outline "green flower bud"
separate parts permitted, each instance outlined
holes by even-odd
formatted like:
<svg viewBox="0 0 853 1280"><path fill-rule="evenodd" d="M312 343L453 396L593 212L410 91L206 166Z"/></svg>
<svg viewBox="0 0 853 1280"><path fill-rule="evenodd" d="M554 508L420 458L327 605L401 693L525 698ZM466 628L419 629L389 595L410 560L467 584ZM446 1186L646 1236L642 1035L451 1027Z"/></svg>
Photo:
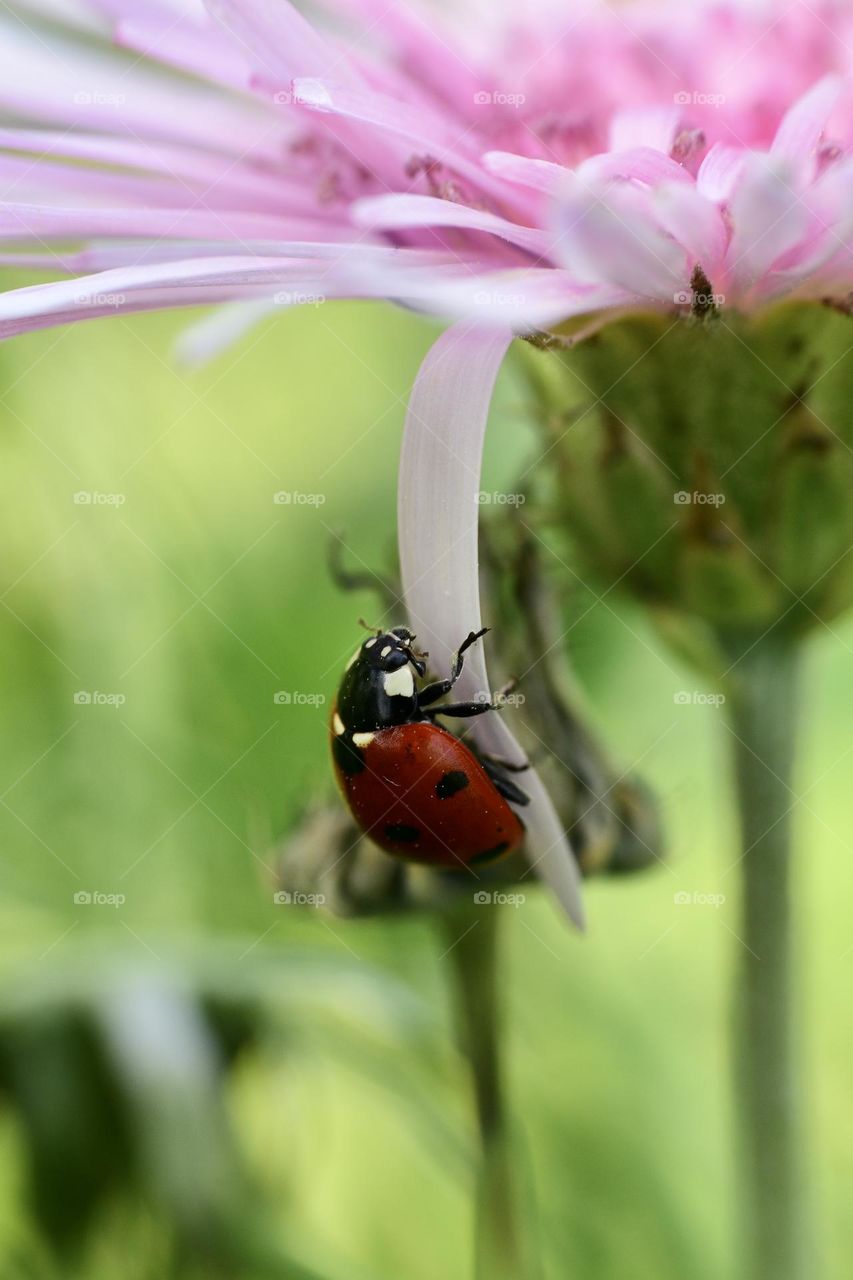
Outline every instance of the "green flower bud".
<svg viewBox="0 0 853 1280"><path fill-rule="evenodd" d="M702 663L709 644L674 621L680 615L698 620L720 633L757 631L775 625L795 632L832 617L853 603L853 566L847 553L853 539L853 421L849 412L853 387L853 349L849 316L817 302L785 302L751 316L715 309L685 317L642 312L614 321L573 346L529 352L528 362L548 362L547 372L529 370L548 441L547 464L558 480L557 520L569 533L582 563L605 589L618 582L659 611L667 626Z"/></svg>

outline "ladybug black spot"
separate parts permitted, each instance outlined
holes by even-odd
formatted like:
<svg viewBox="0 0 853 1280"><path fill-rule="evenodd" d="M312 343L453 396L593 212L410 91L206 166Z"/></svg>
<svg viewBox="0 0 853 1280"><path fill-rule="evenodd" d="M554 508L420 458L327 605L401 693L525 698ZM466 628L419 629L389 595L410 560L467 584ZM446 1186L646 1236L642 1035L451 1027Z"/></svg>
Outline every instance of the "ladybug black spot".
<svg viewBox="0 0 853 1280"><path fill-rule="evenodd" d="M401 823L389 824L384 827L384 834L390 840L402 843L414 843L420 839L421 834L420 830L416 827Z"/></svg>
<svg viewBox="0 0 853 1280"><path fill-rule="evenodd" d="M479 864L491 861L502 855L509 847L509 842L503 841L490 849L479 853L469 859L469 864Z"/></svg>
<svg viewBox="0 0 853 1280"><path fill-rule="evenodd" d="M467 787L471 781L468 776L463 770L451 770L444 774L435 787L435 792L439 799L446 799L451 797Z"/></svg>

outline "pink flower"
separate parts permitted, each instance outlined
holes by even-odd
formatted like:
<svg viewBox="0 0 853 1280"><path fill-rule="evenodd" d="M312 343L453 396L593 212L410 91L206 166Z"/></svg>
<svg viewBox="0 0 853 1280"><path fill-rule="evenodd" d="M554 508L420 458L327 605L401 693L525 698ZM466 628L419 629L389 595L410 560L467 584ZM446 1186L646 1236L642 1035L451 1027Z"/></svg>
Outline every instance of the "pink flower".
<svg viewBox="0 0 853 1280"><path fill-rule="evenodd" d="M277 308L334 297L383 297L460 320L429 356L412 399L401 477L401 551L410 617L438 663L478 619L475 509L480 441L497 368L513 334L546 329L587 313L595 325L634 306L686 312L726 306L753 308L783 296L844 298L853 286L853 169L849 74L853 51L853 10L840 0L795 0L790 6L662 3L634 7L536 0L523 11L472 0L449 11L379 0L326 0L321 31L284 0L22 0L4 22L0 105L15 122L0 129L2 262L49 270L64 278L0 295L0 336L108 314L211 302L240 303L189 332L184 354L204 356ZM579 916L574 870L553 811L537 796L529 841L575 917ZM492 750L519 751L497 724L477 730ZM470 694L487 688L485 667L472 662L465 680Z"/></svg>
<svg viewBox="0 0 853 1280"><path fill-rule="evenodd" d="M842 3L796 3L778 15L772 6L666 5L638 8L538 4L523 22L470 3L454 18L440 20L425 5L387 6L384 0L338 0L322 34L282 0L28 0L6 24L0 104L19 122L1 130L4 261L48 268L77 279L7 292L0 313L2 335L96 315L210 301L249 301L245 322L280 306L336 296L389 296L425 309L528 329L550 327L576 314L637 305L687 307L695 266L727 305L750 307L781 295L839 293L850 286L853 170L847 73L853 54L853 13ZM106 47L109 39L132 55L122 59ZM63 24L43 25L44 11Z"/></svg>

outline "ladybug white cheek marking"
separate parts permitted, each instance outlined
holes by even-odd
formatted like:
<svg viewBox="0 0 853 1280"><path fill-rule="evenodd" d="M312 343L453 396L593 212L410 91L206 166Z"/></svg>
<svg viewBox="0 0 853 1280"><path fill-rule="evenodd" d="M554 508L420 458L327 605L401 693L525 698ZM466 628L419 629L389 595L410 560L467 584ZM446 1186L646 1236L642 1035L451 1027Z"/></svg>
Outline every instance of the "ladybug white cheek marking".
<svg viewBox="0 0 853 1280"><path fill-rule="evenodd" d="M411 668L407 665L385 675L383 683L385 693L390 697L399 696L410 698L414 691L414 680Z"/></svg>
<svg viewBox="0 0 853 1280"><path fill-rule="evenodd" d="M336 711L333 716L333 728L335 735L339 736L345 733L345 726L341 718Z"/></svg>
<svg viewBox="0 0 853 1280"><path fill-rule="evenodd" d="M365 642L363 648L368 649L372 647L376 643L377 637L373 637Z"/></svg>
<svg viewBox="0 0 853 1280"><path fill-rule="evenodd" d="M383 658L390 654L392 650L392 646L388 645L383 648L380 655Z"/></svg>
<svg viewBox="0 0 853 1280"><path fill-rule="evenodd" d="M359 748L363 748L367 746L373 741L375 734L371 732L363 732L359 733L354 733L352 739L354 745Z"/></svg>

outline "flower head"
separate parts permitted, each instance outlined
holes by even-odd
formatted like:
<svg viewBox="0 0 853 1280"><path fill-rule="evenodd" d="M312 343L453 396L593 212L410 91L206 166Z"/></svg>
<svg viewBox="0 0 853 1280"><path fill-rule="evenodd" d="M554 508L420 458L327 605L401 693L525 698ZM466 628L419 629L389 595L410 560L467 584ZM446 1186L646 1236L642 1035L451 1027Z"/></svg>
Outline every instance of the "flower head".
<svg viewBox="0 0 853 1280"><path fill-rule="evenodd" d="M438 662L449 655L460 628L478 628L476 513L480 449L494 377L513 334L545 330L565 340L571 323L593 327L633 309L701 316L730 306L748 312L785 295L845 302L853 284L853 170L849 74L853 60L853 11L841 0L796 0L782 11L768 3L617 5L536 1L523 11L472 0L448 13L416 1L324 0L319 28L284 0L20 0L6 18L0 106L10 121L0 132L2 263L49 270L58 279L0 294L0 337L95 316L209 302L233 304L189 333L184 353L203 357L270 312L330 297L382 297L459 320L427 358L410 405L400 484L401 557L409 614ZM575 871L555 814L533 778L529 845L570 911L580 920ZM507 729L477 725L485 749L520 758ZM488 689L483 663L472 662L464 677L469 697Z"/></svg>
<svg viewBox="0 0 853 1280"><path fill-rule="evenodd" d="M318 31L284 0L141 0L28 0L6 22L7 66L0 103L14 120L1 131L5 259L77 278L6 293L0 312L2 334L124 310L220 301L249 301L244 318L318 297L386 295L419 307L524 329L556 327L571 316L639 305L673 308L722 304L748 308L787 293L834 296L850 286L853 173L846 75L853 57L853 14L842 3L795 3L779 15L771 5L621 6L535 4L524 20L470 3L453 18L416 3L389 8L375 0L328 3L326 28Z"/></svg>

